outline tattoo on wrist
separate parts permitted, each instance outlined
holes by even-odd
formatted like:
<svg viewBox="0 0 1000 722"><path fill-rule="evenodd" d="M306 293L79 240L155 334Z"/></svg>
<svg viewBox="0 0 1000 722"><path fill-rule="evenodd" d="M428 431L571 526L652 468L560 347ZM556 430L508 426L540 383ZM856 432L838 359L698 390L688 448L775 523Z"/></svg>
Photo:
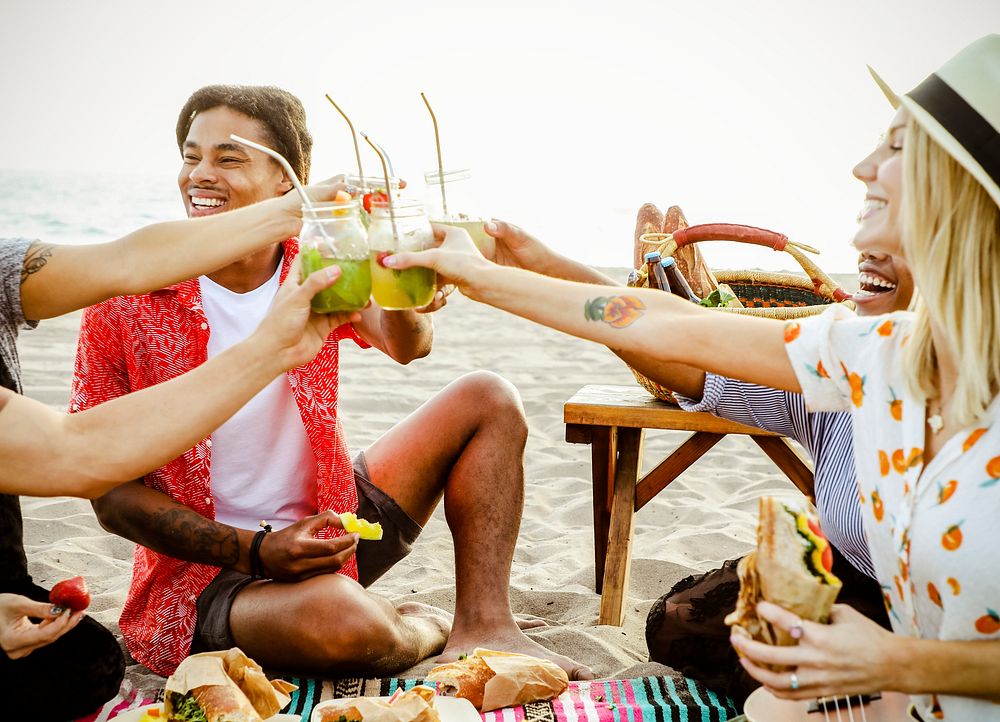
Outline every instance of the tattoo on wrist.
<svg viewBox="0 0 1000 722"><path fill-rule="evenodd" d="M214 566L231 567L240 560L240 546L236 528L224 526L205 518L190 510L172 508L150 514L148 521L150 530L168 547L167 553L191 562L209 564Z"/></svg>
<svg viewBox="0 0 1000 722"><path fill-rule="evenodd" d="M590 300L585 303L584 315L587 320L604 322L615 328L625 328L635 321L645 312L646 308L642 301L634 296L614 296L610 297L598 297Z"/></svg>
<svg viewBox="0 0 1000 722"><path fill-rule="evenodd" d="M20 275L20 283L23 284L29 276L39 271L45 266L55 247L53 244L34 243L30 246L26 252Z"/></svg>

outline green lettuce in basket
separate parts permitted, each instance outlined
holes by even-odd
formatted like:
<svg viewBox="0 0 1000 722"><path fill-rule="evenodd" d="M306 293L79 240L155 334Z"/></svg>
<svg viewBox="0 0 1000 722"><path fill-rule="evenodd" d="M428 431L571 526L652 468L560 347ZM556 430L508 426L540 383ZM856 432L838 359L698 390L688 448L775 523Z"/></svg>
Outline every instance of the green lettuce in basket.
<svg viewBox="0 0 1000 722"><path fill-rule="evenodd" d="M736 296L726 291L717 288L700 301L700 305L704 307L724 307L728 306L730 302L736 299Z"/></svg>

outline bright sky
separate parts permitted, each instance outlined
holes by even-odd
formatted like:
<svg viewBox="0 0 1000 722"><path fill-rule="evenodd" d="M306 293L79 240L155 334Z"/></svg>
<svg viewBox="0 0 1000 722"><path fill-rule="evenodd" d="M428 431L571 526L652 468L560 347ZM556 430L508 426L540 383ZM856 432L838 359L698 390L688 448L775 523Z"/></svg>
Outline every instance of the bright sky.
<svg viewBox="0 0 1000 722"><path fill-rule="evenodd" d="M739 222L773 228L824 250L819 265L836 272L853 270L855 255L848 246L864 193L850 169L873 145L892 113L864 67L869 62L899 91L908 90L969 41L1000 29L998 0L842 0L832 3L773 0L533 1L421 0L195 3L119 0L5 0L0 30L3 102L0 131L5 146L0 168L125 171L160 177L172 189L179 162L173 134L177 113L192 90L210 83L276 84L303 99L315 139L314 180L355 167L348 128L322 96L329 92L356 122L389 150L400 176L417 180L436 163L431 123L418 94L425 90L439 118L446 167L472 166L486 213L519 223L561 250L596 264L625 265L630 257L635 211L642 202L682 206L691 222ZM783 267L791 261L760 249L735 253L728 245L709 253L713 265ZM368 151L363 160L374 170L376 158Z"/></svg>

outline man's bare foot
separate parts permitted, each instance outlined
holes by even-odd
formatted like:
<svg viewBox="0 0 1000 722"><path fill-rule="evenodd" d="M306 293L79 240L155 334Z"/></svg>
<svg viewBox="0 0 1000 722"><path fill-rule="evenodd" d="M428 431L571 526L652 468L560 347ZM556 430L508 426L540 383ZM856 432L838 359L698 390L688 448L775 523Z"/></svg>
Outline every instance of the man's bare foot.
<svg viewBox="0 0 1000 722"><path fill-rule="evenodd" d="M453 615L439 608L416 602L407 602L396 605L396 612L408 622L417 632L424 647L422 658L435 654L444 648L452 627Z"/></svg>
<svg viewBox="0 0 1000 722"><path fill-rule="evenodd" d="M443 663L455 661L462 655L471 653L475 648L485 648L491 650L520 653L552 661L565 670L571 680L586 680L593 679L594 675L591 669L565 656L556 653L529 638L519 629L512 625L503 629L478 630L465 633L453 631L442 654L437 661Z"/></svg>
<svg viewBox="0 0 1000 722"><path fill-rule="evenodd" d="M526 630L550 626L548 622L542 618L526 614L513 615L519 629L523 631Z"/></svg>

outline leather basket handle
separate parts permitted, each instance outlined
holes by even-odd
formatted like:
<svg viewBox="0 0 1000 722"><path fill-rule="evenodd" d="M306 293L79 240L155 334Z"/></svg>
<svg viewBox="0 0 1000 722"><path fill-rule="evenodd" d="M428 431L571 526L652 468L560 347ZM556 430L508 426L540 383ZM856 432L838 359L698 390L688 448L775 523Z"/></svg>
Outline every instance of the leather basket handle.
<svg viewBox="0 0 1000 722"><path fill-rule="evenodd" d="M717 223L718 224L701 224L674 231L672 235L679 248L699 241L718 240L730 240L758 245L771 248L777 251L783 251L789 242L788 237L781 233L761 228L746 225Z"/></svg>

